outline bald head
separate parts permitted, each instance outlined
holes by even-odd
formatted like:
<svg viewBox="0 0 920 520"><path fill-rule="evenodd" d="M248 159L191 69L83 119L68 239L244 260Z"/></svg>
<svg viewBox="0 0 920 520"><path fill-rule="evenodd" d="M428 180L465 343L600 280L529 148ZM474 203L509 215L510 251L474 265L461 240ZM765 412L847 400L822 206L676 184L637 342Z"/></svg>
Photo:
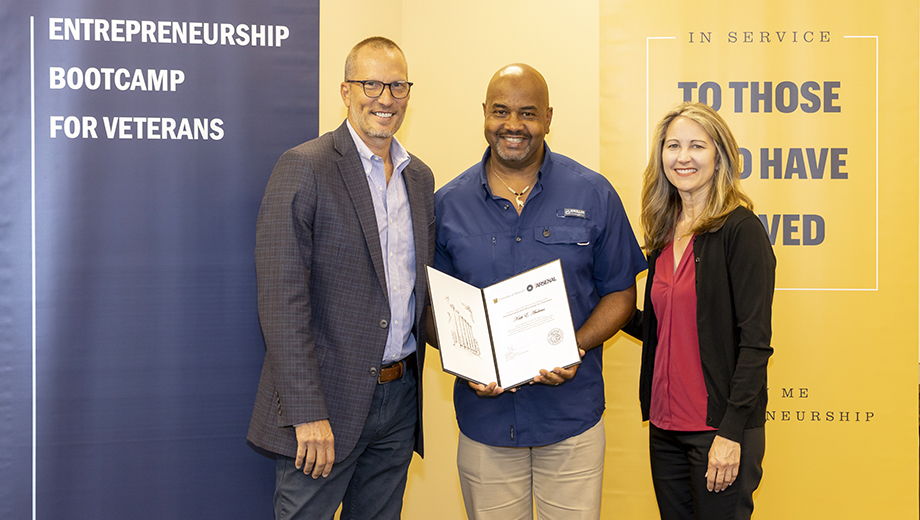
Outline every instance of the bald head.
<svg viewBox="0 0 920 520"><path fill-rule="evenodd" d="M489 83L483 108L484 114L484 133L492 151L493 168L498 165L506 176L518 171L526 176L537 171L543 159L544 136L549 133L553 111L549 104L548 88L545 79L537 70L527 64L510 64L495 73Z"/></svg>
<svg viewBox="0 0 920 520"><path fill-rule="evenodd" d="M523 87L537 95L536 100L540 101L543 109L547 109L549 105L548 85L541 73L531 66L523 63L516 63L507 65L498 70L492 77L487 88L486 99L486 105L498 90L510 87L515 89Z"/></svg>

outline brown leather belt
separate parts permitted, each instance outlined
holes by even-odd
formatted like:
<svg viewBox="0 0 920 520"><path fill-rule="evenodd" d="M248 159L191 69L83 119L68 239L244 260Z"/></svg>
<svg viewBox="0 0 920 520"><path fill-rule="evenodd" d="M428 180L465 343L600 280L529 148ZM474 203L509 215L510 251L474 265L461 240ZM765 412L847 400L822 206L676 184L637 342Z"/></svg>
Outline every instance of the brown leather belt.
<svg viewBox="0 0 920 520"><path fill-rule="evenodd" d="M409 367L414 365L415 359L415 353L414 353L400 361L387 365L382 366L379 371L378 378L378 384L384 384L400 378L405 374Z"/></svg>

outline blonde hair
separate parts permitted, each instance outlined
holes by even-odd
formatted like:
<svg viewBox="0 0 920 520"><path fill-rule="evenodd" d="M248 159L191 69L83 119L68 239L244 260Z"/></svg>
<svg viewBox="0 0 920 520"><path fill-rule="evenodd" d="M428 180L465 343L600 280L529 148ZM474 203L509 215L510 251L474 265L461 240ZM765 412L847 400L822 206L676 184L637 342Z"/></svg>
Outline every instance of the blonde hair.
<svg viewBox="0 0 920 520"><path fill-rule="evenodd" d="M641 217L646 251L661 250L669 243L682 207L679 191L667 180L662 161L662 152L668 127L678 117L684 117L698 123L712 140L715 146L715 169L705 206L696 224L691 231L696 234L719 230L731 212L741 205L753 211L753 203L740 186L741 162L738 145L728 126L718 113L706 104L691 102L685 102L672 108L657 125L651 147L648 165L644 171L641 198Z"/></svg>

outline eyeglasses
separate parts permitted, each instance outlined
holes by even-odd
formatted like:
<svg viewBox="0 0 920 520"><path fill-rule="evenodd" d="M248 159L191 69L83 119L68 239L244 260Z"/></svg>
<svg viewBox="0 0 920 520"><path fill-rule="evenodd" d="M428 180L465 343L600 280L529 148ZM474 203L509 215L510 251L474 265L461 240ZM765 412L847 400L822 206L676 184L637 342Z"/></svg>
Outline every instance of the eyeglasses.
<svg viewBox="0 0 920 520"><path fill-rule="evenodd" d="M410 89L413 84L412 82L398 81L387 83L375 80L345 80L349 83L358 83L362 84L364 93L368 98L376 98L383 94L384 87L389 87L391 96L396 99L401 99L405 98L409 95Z"/></svg>

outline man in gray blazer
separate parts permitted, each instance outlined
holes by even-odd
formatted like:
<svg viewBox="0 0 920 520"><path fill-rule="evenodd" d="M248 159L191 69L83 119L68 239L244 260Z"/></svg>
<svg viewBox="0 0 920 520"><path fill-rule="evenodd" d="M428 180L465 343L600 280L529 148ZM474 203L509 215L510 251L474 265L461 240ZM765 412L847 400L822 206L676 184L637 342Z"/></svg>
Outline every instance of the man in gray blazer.
<svg viewBox="0 0 920 520"><path fill-rule="evenodd" d="M347 120L336 130L285 152L277 163L268 182L258 218L255 258L257 271L259 316L267 350L248 437L252 444L276 455L275 514L277 518L332 518L340 503L344 518L399 518L412 449L423 455L421 377L425 350L426 266L432 263L435 234L432 171L393 137L405 115L410 88L405 58L400 48L387 38L373 37L358 43L347 56L341 94L348 111Z"/></svg>

